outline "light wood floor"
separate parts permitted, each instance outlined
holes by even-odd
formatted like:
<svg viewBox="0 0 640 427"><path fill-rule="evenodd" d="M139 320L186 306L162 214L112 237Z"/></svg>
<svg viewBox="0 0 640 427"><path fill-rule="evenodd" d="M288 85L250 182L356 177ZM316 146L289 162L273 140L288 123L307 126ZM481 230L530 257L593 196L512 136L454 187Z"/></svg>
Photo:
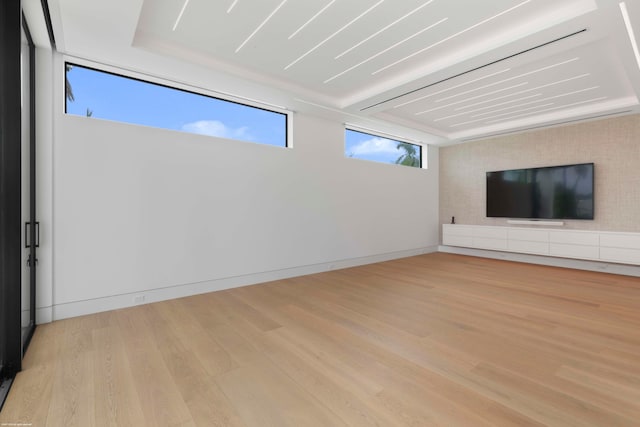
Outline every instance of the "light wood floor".
<svg viewBox="0 0 640 427"><path fill-rule="evenodd" d="M640 426L640 279L444 254L433 254L275 282L60 321L39 327L0 418L0 423L31 423L35 426L297 426L519 426Z"/></svg>

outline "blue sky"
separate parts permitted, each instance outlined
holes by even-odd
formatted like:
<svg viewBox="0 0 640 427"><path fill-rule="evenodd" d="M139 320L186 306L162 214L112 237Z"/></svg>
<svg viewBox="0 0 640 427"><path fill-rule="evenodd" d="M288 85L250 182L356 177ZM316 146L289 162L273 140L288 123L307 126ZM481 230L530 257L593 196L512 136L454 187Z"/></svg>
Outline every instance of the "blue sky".
<svg viewBox="0 0 640 427"><path fill-rule="evenodd" d="M394 163L405 152L401 149L398 149L398 141L356 131L347 129L345 138L345 155L350 157L386 163Z"/></svg>
<svg viewBox="0 0 640 427"><path fill-rule="evenodd" d="M286 115L276 113L166 87L143 82L77 66L73 66L67 75L72 88L75 100L67 102L67 113L85 116L88 108L93 112L92 117L182 131L280 146L286 146Z"/></svg>

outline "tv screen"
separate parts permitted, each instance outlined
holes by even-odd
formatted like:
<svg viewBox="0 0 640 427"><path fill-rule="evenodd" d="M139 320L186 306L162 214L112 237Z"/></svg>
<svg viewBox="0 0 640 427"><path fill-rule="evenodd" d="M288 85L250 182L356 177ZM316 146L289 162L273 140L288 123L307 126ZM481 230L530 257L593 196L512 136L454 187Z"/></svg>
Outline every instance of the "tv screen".
<svg viewBox="0 0 640 427"><path fill-rule="evenodd" d="M594 163L589 163L581 164L487 172L486 177L487 217L496 217L538 219L594 219Z"/></svg>

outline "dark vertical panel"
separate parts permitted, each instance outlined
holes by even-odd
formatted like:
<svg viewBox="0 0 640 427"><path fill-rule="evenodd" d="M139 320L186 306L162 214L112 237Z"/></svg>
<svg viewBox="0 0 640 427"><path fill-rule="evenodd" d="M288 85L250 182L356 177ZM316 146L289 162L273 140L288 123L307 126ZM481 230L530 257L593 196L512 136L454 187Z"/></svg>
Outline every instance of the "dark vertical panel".
<svg viewBox="0 0 640 427"><path fill-rule="evenodd" d="M36 69L35 46L29 33L30 89L30 177L30 219L32 226L35 226L37 220L36 199L36 177L37 167L36 144L36 95L37 91L36 84ZM24 345L24 351L32 335L35 327L36 305L36 287L37 249L39 245L39 230L33 230L31 241L32 264L30 275L30 316L32 328L28 340Z"/></svg>
<svg viewBox="0 0 640 427"><path fill-rule="evenodd" d="M20 0L1 0L0 5L0 182L0 346L2 350L3 363L1 377L12 377L21 367L21 276L21 234L22 230L21 217L21 81L20 59L21 41L21 13Z"/></svg>

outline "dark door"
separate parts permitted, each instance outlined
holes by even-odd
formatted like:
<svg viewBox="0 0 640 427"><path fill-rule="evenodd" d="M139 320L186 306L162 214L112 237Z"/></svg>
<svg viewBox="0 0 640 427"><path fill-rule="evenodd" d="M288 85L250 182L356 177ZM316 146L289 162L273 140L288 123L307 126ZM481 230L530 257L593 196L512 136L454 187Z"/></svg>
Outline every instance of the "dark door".
<svg viewBox="0 0 640 427"><path fill-rule="evenodd" d="M6 0L0 2L0 191L0 344L1 366L0 375L1 379L11 378L21 367L22 344L20 311L22 264L22 232L23 228L21 213L22 188L21 183L21 154L22 149L21 132L21 13L19 0Z"/></svg>
<svg viewBox="0 0 640 427"><path fill-rule="evenodd" d="M35 327L35 251L37 244L37 229L35 219L35 80L34 46L21 12L20 0L1 0L0 5L0 408L13 378L21 368L22 358Z"/></svg>

